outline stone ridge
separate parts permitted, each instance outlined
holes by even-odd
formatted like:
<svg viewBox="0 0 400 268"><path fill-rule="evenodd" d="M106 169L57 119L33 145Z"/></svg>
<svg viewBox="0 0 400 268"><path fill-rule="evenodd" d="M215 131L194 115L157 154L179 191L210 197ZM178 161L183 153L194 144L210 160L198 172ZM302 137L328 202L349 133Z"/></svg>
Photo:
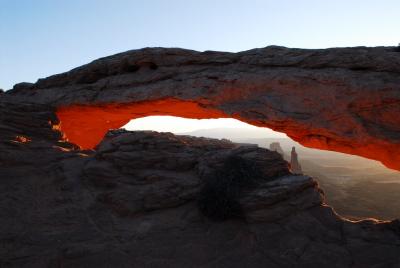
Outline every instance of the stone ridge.
<svg viewBox="0 0 400 268"><path fill-rule="evenodd" d="M41 79L35 84L18 84L15 89L28 87L41 88L57 87L83 83L92 83L103 77L135 72L144 67L156 69L160 67L170 67L190 65L219 65L238 64L255 65L267 67L292 67L316 69L329 68L340 68L352 70L357 70L400 73L400 56L395 47L379 47L373 48L363 47L319 49L296 49L277 46L269 46L269 47L253 49L237 53L210 51L201 52L177 48L146 48L129 51L98 59L90 63L74 69L68 72Z"/></svg>
<svg viewBox="0 0 400 268"><path fill-rule="evenodd" d="M257 126L270 128L284 133L305 146L357 155L380 161L388 167L400 170L400 116L400 56L395 47L367 47L316 49L295 49L274 46L235 53L208 51L203 52L174 48L149 48L134 50L103 58L65 73L42 79L34 84L19 84L2 96L22 102L37 103L52 106L63 119L64 134L80 146L77 133L87 140L94 134L93 140L83 144L98 144L110 125L114 128L119 128L129 119L150 115L173 115L196 118L232 117ZM197 106L196 113L171 108L188 103ZM98 116L94 113L99 110L112 115ZM127 113L118 117L124 108ZM96 124L90 124L96 118Z"/></svg>

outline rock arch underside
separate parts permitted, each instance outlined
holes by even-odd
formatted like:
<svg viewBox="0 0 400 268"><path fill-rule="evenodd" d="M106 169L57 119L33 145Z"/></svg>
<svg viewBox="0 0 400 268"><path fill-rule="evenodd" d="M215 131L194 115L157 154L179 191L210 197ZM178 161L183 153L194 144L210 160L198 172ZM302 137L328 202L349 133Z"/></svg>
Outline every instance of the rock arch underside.
<svg viewBox="0 0 400 268"><path fill-rule="evenodd" d="M147 48L130 51L99 59L70 71L39 80L35 83L21 83L5 93L0 93L0 137L1 217L0 238L4 245L0 250L0 266L76 266L94 265L174 267L227 265L231 267L247 265L254 267L313 267L367 267L371 266L394 267L400 264L400 224L397 220L386 222L371 219L355 222L343 219L324 203L323 193L313 178L291 174L285 161L274 153L261 148L241 147L227 141L177 136L166 133L114 131L133 119L151 115L171 115L189 118L234 118L258 126L282 132L305 146L353 154L380 161L389 168L400 170L400 54L394 47L310 49L295 49L272 46L236 53L208 51L203 52L174 48ZM212 174L225 174L223 170L230 162L233 158L245 169L251 164L260 178L236 192L234 203L240 206L241 216L217 221L209 218L207 207Z"/></svg>
<svg viewBox="0 0 400 268"><path fill-rule="evenodd" d="M305 146L353 154L380 161L391 168L400 170L400 54L389 48L345 48L321 50L308 50L269 47L239 53L205 52L177 49L152 48L131 51L100 59L66 73L39 80L36 84L19 86L12 92L25 100L54 106L61 121L63 130L69 140L88 148L97 145L108 129L120 127L130 119L155 114L164 114L195 118L232 117L257 126L270 128L284 133Z"/></svg>

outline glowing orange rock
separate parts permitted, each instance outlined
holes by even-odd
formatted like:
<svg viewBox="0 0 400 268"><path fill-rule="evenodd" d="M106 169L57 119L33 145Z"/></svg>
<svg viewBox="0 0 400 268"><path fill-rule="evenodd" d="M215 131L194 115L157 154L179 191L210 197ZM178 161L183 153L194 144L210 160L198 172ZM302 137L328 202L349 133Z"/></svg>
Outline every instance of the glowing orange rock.
<svg viewBox="0 0 400 268"><path fill-rule="evenodd" d="M27 143L31 141L30 139L24 136L18 135L15 137L15 141L21 143Z"/></svg>
<svg viewBox="0 0 400 268"><path fill-rule="evenodd" d="M322 49L310 50L272 46L238 53L216 52L200 52L181 49L149 48L130 51L99 59L70 71L43 79L34 84L18 84L6 95L15 97L22 102L44 104L55 108L66 138L84 148L93 148L101 139L108 129L121 127L131 119L151 115L172 115L190 118L208 118L231 117L257 126L270 128L284 133L305 146L353 154L381 161L388 167L400 170L400 70L400 53L390 47L364 48L366 47Z"/></svg>
<svg viewBox="0 0 400 268"><path fill-rule="evenodd" d="M308 147L334 151L357 155L380 161L388 167L400 170L400 166L396 152L398 152L400 148L388 142L361 144L356 141L328 139L325 136L313 135L311 130L304 128L302 132L298 130L303 126L292 123L285 125L287 129L281 125L277 126L275 122L265 124L248 120L237 115L230 116L221 111L215 109L205 108L195 102L172 99L165 99L163 100L128 104L88 105L75 105L62 107L57 110L57 115L61 121L60 128L67 140L78 145L84 149L92 149L100 142L108 130L122 127L132 119L154 115L167 115L198 119L223 118L233 117L242 121L261 127L268 127L285 133L293 139Z"/></svg>
<svg viewBox="0 0 400 268"><path fill-rule="evenodd" d="M186 101L181 101L174 99L167 99L159 101L146 102L131 104L113 104L98 106L76 105L59 108L56 113L61 122L60 126L61 130L69 141L74 143L85 149L93 148L101 141L105 134L110 129L114 129L122 127L132 119L153 115L170 115L188 118L201 119L217 118L228 117L220 111L203 108L194 102Z"/></svg>

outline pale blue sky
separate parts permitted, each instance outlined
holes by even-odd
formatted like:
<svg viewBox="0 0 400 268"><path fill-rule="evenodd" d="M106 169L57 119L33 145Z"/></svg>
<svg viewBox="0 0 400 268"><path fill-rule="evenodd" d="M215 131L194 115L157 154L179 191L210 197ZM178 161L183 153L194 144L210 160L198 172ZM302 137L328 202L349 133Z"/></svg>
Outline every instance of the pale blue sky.
<svg viewBox="0 0 400 268"><path fill-rule="evenodd" d="M211 50L238 51L270 45L281 45L290 47L317 48L364 45L368 46L395 45L400 41L400 1L392 0L302 0L277 0L273 1L249 0L191 0L125 0L0 0L0 88L10 89L15 83L25 81L34 82L39 78L66 71L100 57L127 50L151 46L180 47L198 50Z"/></svg>

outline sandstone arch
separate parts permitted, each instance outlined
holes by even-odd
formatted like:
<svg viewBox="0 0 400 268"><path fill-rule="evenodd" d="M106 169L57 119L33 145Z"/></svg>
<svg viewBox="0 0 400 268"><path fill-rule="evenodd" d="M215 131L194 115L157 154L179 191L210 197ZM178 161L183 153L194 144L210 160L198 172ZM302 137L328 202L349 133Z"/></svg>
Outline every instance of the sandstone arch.
<svg viewBox="0 0 400 268"><path fill-rule="evenodd" d="M65 73L41 79L37 83L16 85L9 93L25 101L53 105L61 122L61 127L68 139L84 147L93 147L108 129L120 127L133 118L144 116L165 114L193 118L207 118L232 117L257 126L263 126L282 132L305 146L354 154L380 161L390 168L400 170L400 60L400 54L390 47L366 48L338 48L322 50L292 49L276 46L236 53L216 52L201 52L179 49L149 48L131 51L100 59Z"/></svg>

